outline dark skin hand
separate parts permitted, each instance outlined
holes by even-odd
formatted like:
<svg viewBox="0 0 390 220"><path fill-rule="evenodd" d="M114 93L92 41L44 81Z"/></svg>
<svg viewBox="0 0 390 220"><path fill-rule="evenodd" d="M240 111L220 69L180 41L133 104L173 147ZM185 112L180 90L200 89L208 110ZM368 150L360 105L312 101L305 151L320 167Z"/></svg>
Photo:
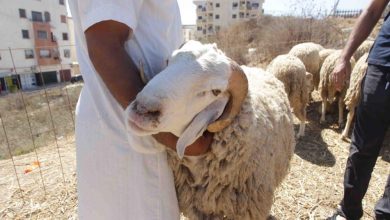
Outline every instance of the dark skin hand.
<svg viewBox="0 0 390 220"><path fill-rule="evenodd" d="M119 22L108 20L93 25L85 31L86 40L89 56L97 72L110 92L120 105L125 109L142 89L144 86L140 77L139 72L129 55L125 50L124 45L127 40L132 34L132 29L126 25ZM185 155L194 156L203 154L209 150L213 137L212 133L206 132L192 144L186 148ZM176 151L176 144L178 139L174 134L162 132L153 136L157 141Z"/></svg>
<svg viewBox="0 0 390 220"><path fill-rule="evenodd" d="M345 82L349 79L351 72L351 65L350 60L354 53L360 45L369 35L380 18L389 0L372 0L368 6L359 17L357 22L354 28L349 37L336 66L332 74L331 75L331 79L335 86L336 90L340 91L344 88Z"/></svg>

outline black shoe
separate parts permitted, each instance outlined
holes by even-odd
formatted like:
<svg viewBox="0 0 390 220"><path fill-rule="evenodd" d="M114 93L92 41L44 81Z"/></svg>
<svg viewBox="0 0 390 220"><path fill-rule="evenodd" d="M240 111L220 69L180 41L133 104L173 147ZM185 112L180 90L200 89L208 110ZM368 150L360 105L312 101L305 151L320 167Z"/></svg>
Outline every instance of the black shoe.
<svg viewBox="0 0 390 220"><path fill-rule="evenodd" d="M340 216L348 220L345 216L343 212L339 209L337 209L335 213L330 217L329 217L325 220L336 220L338 216Z"/></svg>

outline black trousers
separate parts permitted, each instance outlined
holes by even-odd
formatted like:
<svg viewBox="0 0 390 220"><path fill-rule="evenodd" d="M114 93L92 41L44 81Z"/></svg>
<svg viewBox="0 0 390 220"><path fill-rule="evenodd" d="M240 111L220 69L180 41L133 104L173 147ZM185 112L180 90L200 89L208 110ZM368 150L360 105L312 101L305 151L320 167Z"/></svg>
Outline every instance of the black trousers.
<svg viewBox="0 0 390 220"><path fill-rule="evenodd" d="M359 219L363 216L362 204L362 200L367 190L371 175L382 145L386 131L390 121L390 84L386 90L386 85L390 80L390 68L372 65L369 65L366 75L362 83L361 99L356 111L356 118L350 145L350 153L347 161L344 179L344 197L340 204L341 210L347 219L352 220ZM375 207L375 214L377 219L390 219L390 175L388 178L383 196L378 202Z"/></svg>

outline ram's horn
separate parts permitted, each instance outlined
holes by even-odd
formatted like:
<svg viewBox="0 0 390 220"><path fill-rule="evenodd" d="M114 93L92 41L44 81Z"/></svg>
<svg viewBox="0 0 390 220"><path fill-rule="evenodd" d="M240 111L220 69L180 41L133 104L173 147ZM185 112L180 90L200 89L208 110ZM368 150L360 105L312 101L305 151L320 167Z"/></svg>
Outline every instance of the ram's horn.
<svg viewBox="0 0 390 220"><path fill-rule="evenodd" d="M232 73L229 79L227 92L228 91L230 95L228 104L227 104L223 113L218 120L208 125L207 130L210 132L219 132L232 123L233 120L239 112L248 92L248 81L246 76L241 67L235 62L231 60L231 69Z"/></svg>
<svg viewBox="0 0 390 220"><path fill-rule="evenodd" d="M140 60L139 63L139 68L140 74L139 72L142 82L145 84L147 84L147 81L145 75L144 68L142 60Z"/></svg>

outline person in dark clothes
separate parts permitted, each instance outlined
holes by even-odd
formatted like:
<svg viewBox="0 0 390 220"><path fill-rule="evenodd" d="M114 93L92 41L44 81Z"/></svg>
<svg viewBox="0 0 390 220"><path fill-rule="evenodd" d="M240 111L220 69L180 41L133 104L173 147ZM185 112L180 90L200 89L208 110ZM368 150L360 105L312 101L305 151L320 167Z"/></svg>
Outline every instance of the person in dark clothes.
<svg viewBox="0 0 390 220"><path fill-rule="evenodd" d="M367 190L371 175L382 145L383 140L390 121L390 20L387 15L368 57L368 68L365 76L362 82L361 99L356 111L356 116L355 123L351 140L350 151L346 166L344 177L344 194L338 210L330 219L345 219L352 220L359 219L363 216L362 204L362 200ZM380 18L390 0L371 0L368 6L360 16L349 38L336 67L331 76L331 80L335 83L337 89L341 90L346 81L349 77L351 72L351 66L350 59L358 47L369 35ZM375 216L377 220L390 219L390 177L389 175L386 185L383 196L377 203L375 207Z"/></svg>

